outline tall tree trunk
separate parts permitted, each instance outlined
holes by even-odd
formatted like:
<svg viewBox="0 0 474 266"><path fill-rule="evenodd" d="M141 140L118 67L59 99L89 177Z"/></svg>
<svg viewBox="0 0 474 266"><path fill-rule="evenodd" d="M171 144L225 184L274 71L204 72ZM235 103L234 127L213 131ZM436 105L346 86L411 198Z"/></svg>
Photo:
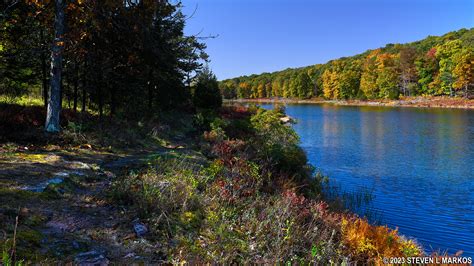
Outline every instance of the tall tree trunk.
<svg viewBox="0 0 474 266"><path fill-rule="evenodd" d="M60 108L62 108L63 104L64 85L64 81L66 73L66 71L64 71L64 67L63 65L61 76L60 88L58 89L60 89L60 93L58 94L60 94L59 101Z"/></svg>
<svg viewBox="0 0 474 266"><path fill-rule="evenodd" d="M62 67L62 54L64 43L63 39L64 31L64 22L65 14L64 12L65 0L55 0L55 37L52 48L51 57L51 84L48 96L48 103L45 130L48 132L60 132L59 118L61 109L60 102L61 92L60 94Z"/></svg>
<svg viewBox="0 0 474 266"><path fill-rule="evenodd" d="M148 77L148 106L150 114L152 112L153 102L153 85L154 83L152 81L152 70L149 70Z"/></svg>
<svg viewBox="0 0 474 266"><path fill-rule="evenodd" d="M88 85L87 73L88 69L88 63L89 57L88 55L85 62L83 79L82 94L82 105L81 112L86 112L86 102L87 100L86 89Z"/></svg>
<svg viewBox="0 0 474 266"><path fill-rule="evenodd" d="M97 87L98 93L98 105L99 113L99 117L102 117L103 115L103 99L102 90L100 86Z"/></svg>
<svg viewBox="0 0 474 266"><path fill-rule="evenodd" d="M86 112L86 101L87 99L86 90L84 86L82 89L82 101L81 112L84 112L82 113Z"/></svg>
<svg viewBox="0 0 474 266"><path fill-rule="evenodd" d="M61 95L66 97L67 99L67 105L70 110L71 106L71 98L70 81L70 77L68 76L67 81L68 82L63 81L62 86L61 93ZM62 76L68 75L68 74L66 70L66 73ZM63 80L66 78L64 76ZM64 98L63 96L62 98Z"/></svg>
<svg viewBox="0 0 474 266"><path fill-rule="evenodd" d="M98 102L99 116L102 117L103 115L103 98L102 83L103 85L102 78L102 70L100 65L98 68L98 76L95 83L96 84L97 98Z"/></svg>
<svg viewBox="0 0 474 266"><path fill-rule="evenodd" d="M116 114L116 91L114 88L111 92L111 96L110 109L110 115L113 116Z"/></svg>
<svg viewBox="0 0 474 266"><path fill-rule="evenodd" d="M45 47L42 47L41 52L41 56L42 76L42 81L43 93L44 107L47 108L48 102L48 89L47 70L47 64L46 60L47 60L46 56ZM41 36L41 42L43 46L45 42L44 35L44 31L43 28L40 32Z"/></svg>
<svg viewBox="0 0 474 266"><path fill-rule="evenodd" d="M149 111L151 114L152 110L153 102L153 97L152 84L148 84L148 105Z"/></svg>
<svg viewBox="0 0 474 266"><path fill-rule="evenodd" d="M74 84L73 101L73 106L74 112L77 112L77 108L78 92L78 86L79 80L78 67L77 63L75 63L74 74Z"/></svg>

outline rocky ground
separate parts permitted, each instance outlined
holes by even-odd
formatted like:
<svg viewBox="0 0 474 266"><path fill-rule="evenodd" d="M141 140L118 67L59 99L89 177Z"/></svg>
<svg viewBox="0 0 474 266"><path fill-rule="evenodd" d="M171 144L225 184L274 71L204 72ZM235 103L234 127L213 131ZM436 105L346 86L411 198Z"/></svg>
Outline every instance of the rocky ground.
<svg viewBox="0 0 474 266"><path fill-rule="evenodd" d="M41 261L62 260L87 265L106 264L110 261L119 262L150 261L160 262L159 247L146 241L147 226L143 224L128 210L109 202L107 195L109 186L115 177L146 164L148 156L185 150L183 145L171 145L166 148L157 148L153 151L130 151L124 154L98 151L86 146L86 147L64 150L59 147L16 146L12 144L3 144L0 149L0 223L1 231L0 246L5 250L12 245L15 237L16 253L17 259ZM15 236L15 220L18 216L18 224Z"/></svg>

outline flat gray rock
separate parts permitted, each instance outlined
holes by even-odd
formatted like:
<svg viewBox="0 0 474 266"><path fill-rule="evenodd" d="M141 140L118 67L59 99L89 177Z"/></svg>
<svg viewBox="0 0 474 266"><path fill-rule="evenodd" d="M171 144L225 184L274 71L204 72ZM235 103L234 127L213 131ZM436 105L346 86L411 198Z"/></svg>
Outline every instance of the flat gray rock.
<svg viewBox="0 0 474 266"><path fill-rule="evenodd" d="M75 265L84 266L104 266L109 265L109 261L104 254L98 251L94 250L88 252L80 253L75 257L74 262Z"/></svg>

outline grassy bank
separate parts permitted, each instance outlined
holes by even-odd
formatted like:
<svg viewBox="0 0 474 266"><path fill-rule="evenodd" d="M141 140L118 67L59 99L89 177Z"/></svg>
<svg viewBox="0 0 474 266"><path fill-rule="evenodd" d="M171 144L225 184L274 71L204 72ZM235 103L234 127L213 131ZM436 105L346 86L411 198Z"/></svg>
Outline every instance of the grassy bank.
<svg viewBox="0 0 474 266"><path fill-rule="evenodd" d="M312 104L331 104L345 106L378 106L401 107L435 108L451 108L470 109L474 109L474 99L468 99L460 97L434 96L426 96L424 97L420 96L418 97L402 97L398 100L378 99L380 100L327 100L323 98L301 99L277 98L244 99L240 99L226 100L229 102L241 102L264 103L283 103Z"/></svg>
<svg viewBox="0 0 474 266"><path fill-rule="evenodd" d="M312 172L304 153L298 146L298 137L291 128L281 123L280 119L285 114L278 111L265 111L261 109L245 109L241 107L224 108L211 122L209 130L205 131L199 143L200 150L208 162L203 165L200 160L181 156L163 158L158 156L150 167L116 182L113 195L115 200L139 210L142 219L148 222L152 228L152 240L162 243L170 243L167 253L173 262L188 262L195 263L218 262L257 263L293 262L302 263L315 262L319 264L379 261L382 257L419 255L421 251L415 243L400 236L386 227L372 226L365 220L348 213L333 210L321 194L322 177Z"/></svg>
<svg viewBox="0 0 474 266"><path fill-rule="evenodd" d="M33 262L76 262L82 253L94 251L110 261L120 263L216 263L304 263L313 262L321 264L358 262L363 263L379 263L382 257L414 256L422 253L420 247L387 227L375 226L325 200L322 190L325 179L308 165L305 154L298 145L298 135L280 120L285 115L281 110L265 111L261 109L237 107L225 107L216 112L202 111L197 113L163 114L153 119L138 121L112 119L107 123L96 123L97 117L73 114L66 116L63 133L52 138L40 132L41 124L31 123L37 112L28 107L10 106L2 110L2 119L12 119L6 113L14 107L21 116L14 119L21 126L16 131L3 129L14 134L2 135L0 214L3 232L0 244L6 255ZM35 184L58 171L70 171L65 183L51 184L42 192L24 191L21 186ZM90 165L87 169L71 166L71 161L78 165Z"/></svg>

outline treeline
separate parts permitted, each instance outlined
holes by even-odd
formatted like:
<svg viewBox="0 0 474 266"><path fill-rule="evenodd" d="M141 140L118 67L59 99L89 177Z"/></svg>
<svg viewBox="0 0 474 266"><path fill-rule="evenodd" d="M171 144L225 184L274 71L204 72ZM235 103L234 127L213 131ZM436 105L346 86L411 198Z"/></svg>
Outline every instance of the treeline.
<svg viewBox="0 0 474 266"><path fill-rule="evenodd" d="M469 30L465 29L448 33L440 37L430 36L421 41L405 44L389 44L382 48L367 51L361 54L330 61L325 64L319 64L306 67L256 75L238 77L221 81L219 85L221 91L225 98L268 98L273 97L296 98L304 99L314 97L323 97L327 99L396 99L401 96L432 95L467 96L474 90L474 28Z"/></svg>
<svg viewBox="0 0 474 266"><path fill-rule="evenodd" d="M170 3L164 0L124 0L120 1L106 0L58 0L52 1L23 0L19 1L2 1L0 7L0 96L11 99L27 94L33 94L44 98L45 107L48 103L48 91L55 86L52 81L60 75L60 106L69 105L72 109L81 111L92 110L100 114L134 114L141 115L163 109L185 105L191 102L192 98L190 86L196 75L200 73L207 58L204 45L198 36L185 36L183 32L186 17L181 13L181 3Z"/></svg>

